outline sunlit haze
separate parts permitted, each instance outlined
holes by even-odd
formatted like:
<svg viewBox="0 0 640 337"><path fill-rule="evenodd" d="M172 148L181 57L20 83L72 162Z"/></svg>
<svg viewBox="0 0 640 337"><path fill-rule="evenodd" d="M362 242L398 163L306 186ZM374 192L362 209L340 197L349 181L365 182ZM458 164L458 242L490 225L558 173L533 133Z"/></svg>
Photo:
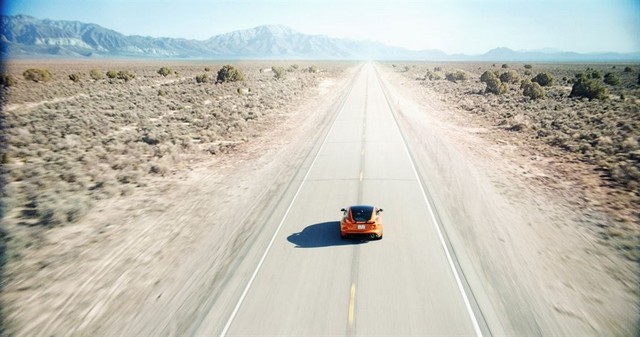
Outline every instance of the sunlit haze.
<svg viewBox="0 0 640 337"><path fill-rule="evenodd" d="M506 47L516 50L537 50L545 48L585 53L592 52L640 52L640 0L543 0L539 1L499 0L372 1L358 0L345 1L283 0L252 1L248 0L220 1L194 0L175 1L167 0L15 0L5 2L4 14L12 15L23 14L43 19L72 20L97 24L127 35L182 38L203 40L215 35L266 24L282 24L302 33L360 40L371 40L415 50L428 49L439 49L449 53L480 54L497 47Z"/></svg>

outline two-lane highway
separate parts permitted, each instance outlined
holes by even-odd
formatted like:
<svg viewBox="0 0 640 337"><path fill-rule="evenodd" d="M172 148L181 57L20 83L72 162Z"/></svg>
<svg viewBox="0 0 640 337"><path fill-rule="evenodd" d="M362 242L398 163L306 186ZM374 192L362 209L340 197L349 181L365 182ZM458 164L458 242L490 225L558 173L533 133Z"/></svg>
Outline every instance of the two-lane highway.
<svg viewBox="0 0 640 337"><path fill-rule="evenodd" d="M202 327L212 327L213 331L197 330L196 335L247 336L255 335L288 336L318 335L333 336L409 335L470 336L483 335L463 287L426 196L373 65L368 63L360 71L349 94L293 198L286 201L285 211L272 238L225 321L203 323ZM384 239L377 241L340 240L338 222L341 215L340 208L354 204L370 204L384 208Z"/></svg>

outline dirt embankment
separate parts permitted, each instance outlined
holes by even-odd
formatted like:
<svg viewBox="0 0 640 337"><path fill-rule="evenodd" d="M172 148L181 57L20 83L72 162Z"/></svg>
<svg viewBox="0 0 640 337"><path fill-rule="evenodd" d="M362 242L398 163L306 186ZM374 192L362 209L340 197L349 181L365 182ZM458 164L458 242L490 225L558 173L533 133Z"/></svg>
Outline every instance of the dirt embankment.
<svg viewBox="0 0 640 337"><path fill-rule="evenodd" d="M399 98L394 102L403 128L414 145L412 151L421 170L472 289L481 307L492 308L485 313L490 324L500 324L506 332L515 335L605 335L635 336L638 330L639 300L637 252L638 229L636 198L624 187L603 179L593 165L531 136L528 128L537 108L554 104L555 98L534 102L518 98L522 93L518 88L503 96L477 93L485 87L477 79L491 64L449 64L439 65L414 64L405 68L382 64L379 68ZM444 74L461 69L469 76L466 81L455 83L444 80ZM575 115L589 112L594 101L564 102L575 105ZM421 72L436 67L442 75L442 80L425 80ZM516 131L512 126L519 121L525 124ZM629 114L623 111L619 117L623 119Z"/></svg>

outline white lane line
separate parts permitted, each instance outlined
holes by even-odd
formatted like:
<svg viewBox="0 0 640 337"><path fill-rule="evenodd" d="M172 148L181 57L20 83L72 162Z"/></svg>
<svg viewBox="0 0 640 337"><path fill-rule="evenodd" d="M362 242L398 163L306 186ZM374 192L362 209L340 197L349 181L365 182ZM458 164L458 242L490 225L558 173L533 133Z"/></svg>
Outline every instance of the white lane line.
<svg viewBox="0 0 640 337"><path fill-rule="evenodd" d="M407 156L410 162L415 176L421 191L424 200L426 204L435 228L437 232L441 244L446 254L447 259L451 269L453 272L456 283L461 294L467 311L469 315L477 337L482 337L483 335L476 317L472 309L470 302L462 284L461 279L456 269L450 252L447 246L441 230L441 225L438 221L432 208L428 197L422 183L414 162L409 150L408 145L404 136L401 131L404 148ZM399 130L401 130L397 119L389 102L389 100L381 86L381 80L378 74L378 83L385 97L390 111Z"/></svg>
<svg viewBox="0 0 640 337"><path fill-rule="evenodd" d="M350 291L350 295L348 311L348 323L351 328L353 326L355 310L355 292L356 290L355 283L352 283Z"/></svg>
<svg viewBox="0 0 640 337"><path fill-rule="evenodd" d="M349 98L353 90L353 86L335 118L321 145L312 162L294 196L280 222L267 247L240 297L220 336L221 337L225 337L246 296L265 260L274 242L290 212L308 177L327 141L327 140L340 116L343 113L346 102Z"/></svg>

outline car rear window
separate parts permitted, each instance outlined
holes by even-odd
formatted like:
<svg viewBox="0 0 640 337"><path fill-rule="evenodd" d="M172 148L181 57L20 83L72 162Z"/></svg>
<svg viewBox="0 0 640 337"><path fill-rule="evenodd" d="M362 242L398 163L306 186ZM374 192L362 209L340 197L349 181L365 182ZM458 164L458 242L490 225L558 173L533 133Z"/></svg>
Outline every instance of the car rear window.
<svg viewBox="0 0 640 337"><path fill-rule="evenodd" d="M374 208L371 206L353 206L355 207L351 207L351 211L353 219L358 222L363 221L367 221L371 219Z"/></svg>

